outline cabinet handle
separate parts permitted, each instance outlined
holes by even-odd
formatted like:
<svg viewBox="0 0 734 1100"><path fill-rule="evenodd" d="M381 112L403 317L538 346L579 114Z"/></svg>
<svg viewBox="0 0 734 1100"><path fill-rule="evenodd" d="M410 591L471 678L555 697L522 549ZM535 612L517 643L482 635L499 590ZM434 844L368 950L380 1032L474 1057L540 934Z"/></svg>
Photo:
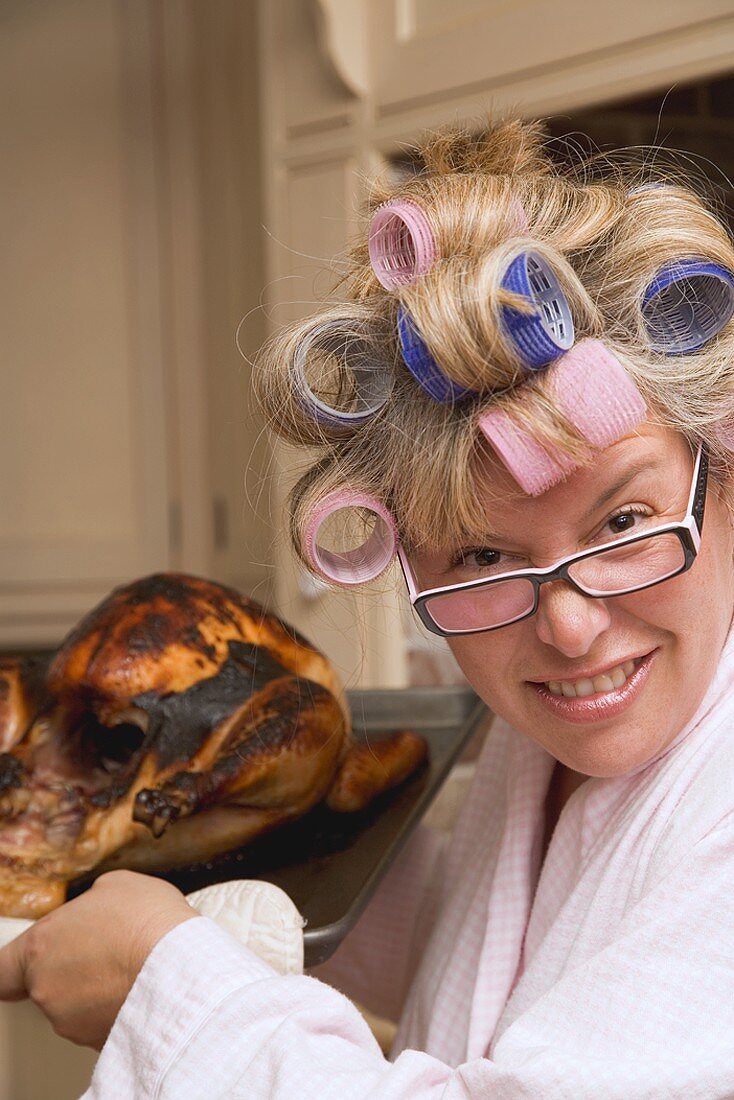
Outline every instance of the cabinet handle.
<svg viewBox="0 0 734 1100"><path fill-rule="evenodd" d="M228 505L226 499L216 496L213 500L213 528L214 548L219 551L226 549L229 545L229 522Z"/></svg>
<svg viewBox="0 0 734 1100"><path fill-rule="evenodd" d="M182 507L179 499L169 501L169 530L168 535L169 549L172 554L180 553L182 546Z"/></svg>

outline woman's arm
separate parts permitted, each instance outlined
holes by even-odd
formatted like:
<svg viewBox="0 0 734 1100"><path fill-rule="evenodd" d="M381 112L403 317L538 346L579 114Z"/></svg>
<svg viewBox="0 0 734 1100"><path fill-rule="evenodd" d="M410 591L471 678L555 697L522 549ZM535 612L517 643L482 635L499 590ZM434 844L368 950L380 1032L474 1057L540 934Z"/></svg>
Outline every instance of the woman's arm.
<svg viewBox="0 0 734 1100"><path fill-rule="evenodd" d="M198 915L176 888L161 880L124 870L101 875L86 893L41 918L0 951L0 1000L11 1001L30 998L43 1010L58 1034L76 1043L100 1050L143 964L157 942L174 927Z"/></svg>
<svg viewBox="0 0 734 1100"><path fill-rule="evenodd" d="M89 891L45 916L0 951L0 1000L33 999L47 1015L58 1034L99 1051L148 954L162 936L177 924L198 915L176 888L158 878L117 870L100 876ZM318 969L355 999L363 995L368 1009L397 1020L408 975L409 948L415 937L417 920L443 839L435 830L420 827L391 869L351 937L353 951L339 950L336 965L330 961ZM374 966L376 956L383 960L379 969Z"/></svg>
<svg viewBox="0 0 734 1100"><path fill-rule="evenodd" d="M611 943L562 975L505 1029L490 1058L477 1059L455 1068L419 1051L403 1051L392 1064L383 1057L362 1017L344 996L311 977L281 977L203 917L177 927L159 942L146 963L102 1053L87 1100L116 1100L120 1095L145 1096L147 1100L210 1100L219 1096L234 1100L517 1100L705 1100L734 1095L734 922L730 916L734 879L734 823L724 823L701 840L677 867L652 886L620 925Z"/></svg>
<svg viewBox="0 0 734 1100"><path fill-rule="evenodd" d="M148 1100L215 1100L469 1100L661 1100L706 1100L734 1095L734 922L730 914L734 883L734 823L728 819L698 842L679 863L656 880L597 952L560 974L556 981L528 997L529 969L515 992L529 1007L507 1020L489 1058L479 1058L454 1068L421 1051L404 1050L392 1063L385 1060L361 1015L345 997L312 977L281 976L206 918L194 918L177 892L150 909L142 893L166 885L120 871L114 875L138 880L134 944L124 948L127 907L100 905L104 892L116 886L112 877L47 919L45 950L0 952L1 995L7 998L30 990L61 1032L81 1042L104 1031L147 939L157 940L118 1015L101 1055L86 1100L117 1100L121 1096L143 1096ZM160 927L170 920L172 928L160 938Z"/></svg>

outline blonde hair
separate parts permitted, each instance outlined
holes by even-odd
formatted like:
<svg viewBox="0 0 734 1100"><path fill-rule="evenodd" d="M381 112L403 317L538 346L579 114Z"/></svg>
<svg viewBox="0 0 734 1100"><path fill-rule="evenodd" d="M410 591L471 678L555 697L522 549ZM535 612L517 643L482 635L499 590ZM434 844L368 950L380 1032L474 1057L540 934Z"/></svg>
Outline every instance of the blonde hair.
<svg viewBox="0 0 734 1100"><path fill-rule="evenodd" d="M499 285L511 259L530 248L550 263L570 304L577 337L600 337L627 370L648 405L652 419L710 447L714 474L729 467L715 427L734 412L734 322L696 353L668 356L652 350L640 307L644 291L664 264L687 258L705 258L734 272L734 249L727 230L692 188L664 179L642 183L638 172L609 163L604 178L590 180L583 165L562 170L548 158L542 124L511 119L495 122L479 135L455 128L432 135L419 147L424 167L418 175L394 185L376 184L344 285L351 301L326 306L317 316L277 334L261 352L254 370L256 392L270 426L288 441L318 448L314 464L290 495L292 540L305 565L303 533L312 506L329 490L345 485L378 497L392 512L405 545L431 547L480 538L482 517L476 505L475 470L484 445L476 420L489 407L500 407L542 444L561 449L582 466L594 459L587 443L554 403L542 370L528 375L500 320L503 305L524 306ZM387 402L366 423L346 434L309 416L295 390L292 363L300 345L318 323L348 326L356 321L376 360L395 376ZM426 274L411 284L385 290L374 274L366 247L369 220L381 203L396 198L414 201L425 213L436 244L437 258ZM425 394L403 364L395 323L400 305L408 310L433 358L450 381L477 392L467 400L442 405ZM323 354L322 385L329 394L344 397L350 383ZM527 227L518 227L518 208L527 216Z"/></svg>

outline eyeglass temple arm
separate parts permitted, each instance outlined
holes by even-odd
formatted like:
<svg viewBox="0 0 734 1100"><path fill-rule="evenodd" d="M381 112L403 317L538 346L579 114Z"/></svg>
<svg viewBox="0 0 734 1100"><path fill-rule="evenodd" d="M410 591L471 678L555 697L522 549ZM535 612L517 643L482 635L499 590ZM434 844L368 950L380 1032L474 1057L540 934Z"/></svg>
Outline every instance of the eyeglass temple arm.
<svg viewBox="0 0 734 1100"><path fill-rule="evenodd" d="M413 603L419 593L407 558L401 546L398 544L397 551L399 562L401 566L408 590L409 596Z"/></svg>
<svg viewBox="0 0 734 1100"><path fill-rule="evenodd" d="M691 492L691 496L689 500L688 511L692 516L697 526L699 535L702 531L703 520L706 496L707 480L709 461L708 455L705 445L701 442L698 449Z"/></svg>

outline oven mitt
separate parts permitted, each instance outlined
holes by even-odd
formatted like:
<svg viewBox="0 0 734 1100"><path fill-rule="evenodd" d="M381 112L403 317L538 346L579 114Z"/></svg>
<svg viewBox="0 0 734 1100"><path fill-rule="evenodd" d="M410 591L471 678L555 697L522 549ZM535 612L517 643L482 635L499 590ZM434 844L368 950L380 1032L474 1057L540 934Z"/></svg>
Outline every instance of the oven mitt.
<svg viewBox="0 0 734 1100"><path fill-rule="evenodd" d="M287 894L274 884L256 880L236 880L208 886L187 896L187 900L200 914L213 920L259 956L281 974L301 974L303 970L303 929L305 922ZM29 928L33 922L27 919L0 917L0 948Z"/></svg>
<svg viewBox="0 0 734 1100"><path fill-rule="evenodd" d="M256 880L234 880L208 886L187 896L187 900L200 914L213 920L259 956L281 974L302 974L304 965L303 928L306 922L289 897L280 887L268 882Z"/></svg>

